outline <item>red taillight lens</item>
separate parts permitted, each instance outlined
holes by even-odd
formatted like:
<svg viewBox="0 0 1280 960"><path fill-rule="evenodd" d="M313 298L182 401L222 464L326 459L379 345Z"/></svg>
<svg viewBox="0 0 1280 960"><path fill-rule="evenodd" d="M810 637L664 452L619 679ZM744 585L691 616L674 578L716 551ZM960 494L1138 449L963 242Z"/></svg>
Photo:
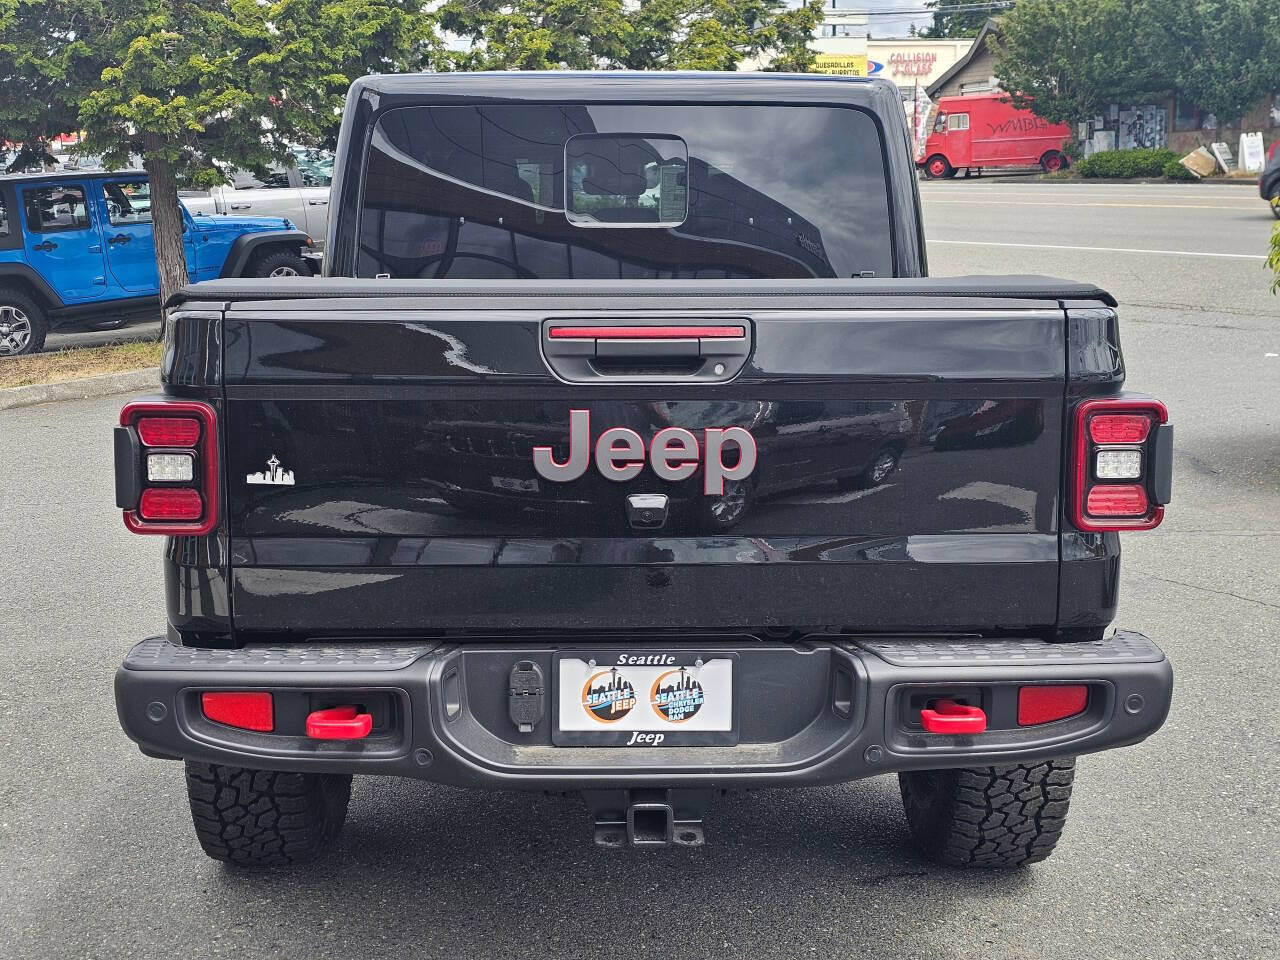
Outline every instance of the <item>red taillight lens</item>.
<svg viewBox="0 0 1280 960"><path fill-rule="evenodd" d="M1150 529L1158 525L1163 517L1164 503L1168 502L1171 465L1171 428L1164 428L1168 418L1164 405L1154 400L1127 397L1086 399L1076 407L1071 471L1072 481L1066 508L1072 523L1079 530L1091 532Z"/></svg>
<svg viewBox="0 0 1280 960"><path fill-rule="evenodd" d="M1089 420L1089 433L1093 442L1099 444L1140 444L1146 440L1152 425L1151 417L1144 414L1095 414Z"/></svg>
<svg viewBox="0 0 1280 960"><path fill-rule="evenodd" d="M1089 491L1086 500L1086 514L1096 517L1141 517L1146 515L1149 509L1149 502L1145 491L1141 486L1130 484L1094 485Z"/></svg>
<svg viewBox="0 0 1280 960"><path fill-rule="evenodd" d="M120 425L128 430L119 432L116 446L117 502L123 509L125 525L134 533L202 536L216 529L218 504L218 458L215 409L209 404L195 400L159 399L132 401L121 410ZM167 448L180 449L182 453L149 453Z"/></svg>
<svg viewBox="0 0 1280 960"><path fill-rule="evenodd" d="M262 732L271 732L274 726L272 693L263 692L218 692L203 692L201 699L203 713L210 720L237 728Z"/></svg>
<svg viewBox="0 0 1280 960"><path fill-rule="evenodd" d="M1078 715L1084 711L1088 702L1088 686L1081 684L1067 685L1043 685L1020 687L1018 701L1018 722L1020 726L1044 724Z"/></svg>
<svg viewBox="0 0 1280 960"><path fill-rule="evenodd" d="M203 502L199 491L193 488L153 488L142 491L138 513L143 520L154 521L197 521L203 512Z"/></svg>
<svg viewBox="0 0 1280 960"><path fill-rule="evenodd" d="M140 417L136 423L136 428L143 444L150 447L191 447L195 445L200 435L200 422L196 419L181 417Z"/></svg>

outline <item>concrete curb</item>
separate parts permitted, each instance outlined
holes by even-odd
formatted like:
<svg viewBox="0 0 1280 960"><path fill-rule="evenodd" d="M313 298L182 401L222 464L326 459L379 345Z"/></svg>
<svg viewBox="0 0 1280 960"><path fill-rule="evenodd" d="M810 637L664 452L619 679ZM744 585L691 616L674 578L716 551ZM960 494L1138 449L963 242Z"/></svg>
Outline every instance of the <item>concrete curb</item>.
<svg viewBox="0 0 1280 960"><path fill-rule="evenodd" d="M19 387L0 389L0 410L74 399L81 399L160 387L159 368L153 367L72 380Z"/></svg>

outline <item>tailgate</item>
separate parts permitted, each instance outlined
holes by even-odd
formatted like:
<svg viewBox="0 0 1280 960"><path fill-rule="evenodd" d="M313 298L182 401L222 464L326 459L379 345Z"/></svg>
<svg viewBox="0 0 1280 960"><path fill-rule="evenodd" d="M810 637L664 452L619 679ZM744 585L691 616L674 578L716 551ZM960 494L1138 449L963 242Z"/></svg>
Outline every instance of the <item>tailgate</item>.
<svg viewBox="0 0 1280 960"><path fill-rule="evenodd" d="M1058 300L1033 296L960 295L942 281L913 281L910 296L733 293L711 296L624 289L607 297L516 284L475 295L252 300L227 304L224 322L225 444L235 627L242 631L291 631L315 637L408 634L428 631L701 629L824 626L871 630L1037 628L1056 622L1065 352L1064 310Z"/></svg>

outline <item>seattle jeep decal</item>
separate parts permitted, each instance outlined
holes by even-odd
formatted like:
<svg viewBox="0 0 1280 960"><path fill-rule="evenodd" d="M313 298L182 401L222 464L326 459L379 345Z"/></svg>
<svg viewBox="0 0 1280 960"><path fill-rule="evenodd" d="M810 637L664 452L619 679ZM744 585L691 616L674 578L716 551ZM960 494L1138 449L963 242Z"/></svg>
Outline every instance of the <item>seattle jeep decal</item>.
<svg viewBox="0 0 1280 960"><path fill-rule="evenodd" d="M743 427L712 428L704 429L702 445L692 431L677 427L667 427L658 431L651 440L648 457L653 472L663 480L680 481L693 477L702 463L704 495L722 495L725 480L741 480L751 476L757 461L757 447L753 435ZM584 475L592 458L590 435L590 411L573 409L570 413L570 440L567 459L557 462L550 446L533 447L533 467L542 478L553 482L570 482ZM595 468L610 481L623 482L633 479L642 472L646 458L645 441L633 429L615 426L602 432L594 445ZM723 462L726 449L737 450L737 461L730 467Z"/></svg>

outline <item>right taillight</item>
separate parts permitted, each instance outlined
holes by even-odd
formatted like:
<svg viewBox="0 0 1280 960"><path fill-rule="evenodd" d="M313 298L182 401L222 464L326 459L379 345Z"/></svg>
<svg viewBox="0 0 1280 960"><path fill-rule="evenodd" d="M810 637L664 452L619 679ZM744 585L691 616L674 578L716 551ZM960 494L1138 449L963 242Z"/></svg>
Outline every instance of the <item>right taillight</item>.
<svg viewBox="0 0 1280 960"><path fill-rule="evenodd" d="M1073 442L1072 484L1068 504L1069 518L1078 529L1091 532L1152 529L1161 522L1165 505L1170 499L1172 464L1172 431L1165 406L1156 400L1129 398L1096 398L1083 401L1076 407Z"/></svg>
<svg viewBox="0 0 1280 960"><path fill-rule="evenodd" d="M116 502L123 509L125 525L135 533L173 535L205 535L217 527L217 470L216 413L210 405L197 401L171 400L137 400L124 406L115 438Z"/></svg>

